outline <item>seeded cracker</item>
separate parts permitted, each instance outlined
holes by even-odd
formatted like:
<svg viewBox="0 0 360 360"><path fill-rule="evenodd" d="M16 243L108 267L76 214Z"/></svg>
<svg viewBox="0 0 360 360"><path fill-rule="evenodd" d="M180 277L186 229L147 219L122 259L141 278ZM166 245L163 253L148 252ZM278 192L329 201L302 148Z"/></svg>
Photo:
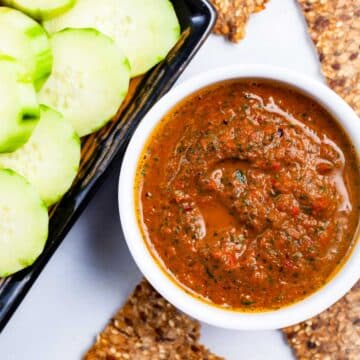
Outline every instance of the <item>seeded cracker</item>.
<svg viewBox="0 0 360 360"><path fill-rule="evenodd" d="M300 324L284 329L283 330L287 337L289 342L293 348L298 360L360 360L360 281L356 286L343 298L329 309L318 316Z"/></svg>
<svg viewBox="0 0 360 360"><path fill-rule="evenodd" d="M121 310L117 313L104 330L97 338L96 342L85 356L83 360L111 360L120 359L143 360L216 360L223 359L212 354L198 342L200 331L199 323L191 319L178 311L155 291L147 282L143 281L136 287L135 291Z"/></svg>
<svg viewBox="0 0 360 360"><path fill-rule="evenodd" d="M331 88L344 98L354 109L360 116L360 57L359 53L360 47L360 0L299 0L304 12L309 27L309 31L318 51L323 73L326 77Z"/></svg>
<svg viewBox="0 0 360 360"><path fill-rule="evenodd" d="M211 0L218 13L218 19L214 31L217 34L223 35L233 42L239 42L245 35L245 26L251 14L263 10L267 1L268 0Z"/></svg>

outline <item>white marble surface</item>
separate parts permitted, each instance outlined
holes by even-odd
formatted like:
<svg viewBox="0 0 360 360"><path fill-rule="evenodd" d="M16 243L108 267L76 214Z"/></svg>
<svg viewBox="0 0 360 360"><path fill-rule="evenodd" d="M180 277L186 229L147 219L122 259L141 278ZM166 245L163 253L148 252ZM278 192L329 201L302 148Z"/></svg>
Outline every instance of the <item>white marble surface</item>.
<svg viewBox="0 0 360 360"><path fill-rule="evenodd" d="M0 360L65 360L80 359L85 350L91 345L97 332L104 326L108 319L123 302L139 280L141 276L130 255L122 238L118 216L117 201L117 186L119 167L109 177L51 260L9 323L0 336ZM211 36L178 82L180 82L204 70L228 64L255 63L264 63L287 67L322 80L313 47L306 33L306 27L295 0L270 0L266 11L253 16L248 27L246 39L237 45L232 45L219 37ZM278 331L250 332L240 332L218 329L204 324L202 331L202 341L214 351L230 360L246 359L251 360L291 360L292 355Z"/></svg>

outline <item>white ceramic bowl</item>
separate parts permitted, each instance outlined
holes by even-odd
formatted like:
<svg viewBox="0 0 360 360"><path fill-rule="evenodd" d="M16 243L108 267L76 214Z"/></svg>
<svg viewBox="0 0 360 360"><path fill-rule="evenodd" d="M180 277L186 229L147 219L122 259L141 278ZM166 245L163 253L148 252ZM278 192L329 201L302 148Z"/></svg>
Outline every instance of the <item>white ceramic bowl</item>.
<svg viewBox="0 0 360 360"><path fill-rule="evenodd" d="M292 305L279 310L257 313L245 313L214 306L192 296L186 292L162 270L149 251L140 231L136 218L134 196L134 181L139 157L149 136L162 117L181 100L197 90L214 83L229 79L244 78L260 78L277 80L291 85L308 94L325 108L337 119L349 136L359 156L360 152L360 120L354 112L342 99L326 86L305 76L279 68L260 65L252 66L238 66L221 68L198 75L176 87L161 99L146 115L137 129L129 144L123 161L119 183L119 206L122 228L129 248L136 263L147 279L159 293L175 306L184 312L197 319L213 325L225 328L248 330L273 329L284 327L303 321L321 312L330 306L343 296L357 281L360 277L360 241L358 241L351 255L336 276L325 286L305 299ZM357 236L359 238L359 230Z"/></svg>

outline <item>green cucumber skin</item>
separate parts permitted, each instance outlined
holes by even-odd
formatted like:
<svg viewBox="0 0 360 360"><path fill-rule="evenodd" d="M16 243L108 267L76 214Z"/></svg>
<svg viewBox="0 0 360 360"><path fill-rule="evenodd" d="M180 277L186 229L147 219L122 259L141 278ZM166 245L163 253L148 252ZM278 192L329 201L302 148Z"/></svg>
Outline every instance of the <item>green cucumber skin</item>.
<svg viewBox="0 0 360 360"><path fill-rule="evenodd" d="M12 169L23 176L35 187L43 201L48 207L59 201L68 190L77 174L80 162L81 145L80 140L70 123L58 112L44 105L40 105L41 115L39 123L27 143L22 147L16 151L8 154L0 154L0 167Z"/></svg>
<svg viewBox="0 0 360 360"><path fill-rule="evenodd" d="M26 15L17 10L7 7L0 7L0 27L3 27L3 33L0 37L0 52L12 56L21 63L28 71L32 77L36 90L39 91L51 72L53 60L52 53L48 36L46 32L41 25ZM19 39L22 43L17 45L15 41ZM12 42L12 36L16 39ZM19 47L24 46L23 49Z"/></svg>
<svg viewBox="0 0 360 360"><path fill-rule="evenodd" d="M131 67L131 78L143 74L165 58L170 50L177 42L181 34L180 26L174 9L172 3L168 0L153 0L149 2L142 0L78 0L73 8L61 15L43 23L45 28L50 34L69 27L76 28L84 28L88 27L95 28L113 39L117 45L125 54L129 59Z"/></svg>
<svg viewBox="0 0 360 360"><path fill-rule="evenodd" d="M49 37L45 30L41 26L32 30L28 30L27 34L31 33L32 36L42 40L41 47L42 51L37 53L36 58L36 65L37 69L33 76L34 85L36 90L39 91L50 75L52 70L53 60L52 50L51 50ZM37 46L38 49L41 46Z"/></svg>
<svg viewBox="0 0 360 360"><path fill-rule="evenodd" d="M36 20L41 21L45 21L60 15L70 9L76 4L76 0L63 0L61 5L46 8L34 7L29 7L23 4L23 1L19 0L3 0L2 2L6 5L17 9L28 15ZM54 0L48 0L50 2Z"/></svg>
<svg viewBox="0 0 360 360"><path fill-rule="evenodd" d="M4 81L4 76L9 76L0 86L0 95L2 91L14 92L10 95L14 102L11 104L2 102L4 95L0 96L0 114L3 125L3 130L0 134L0 153L16 151L15 150L27 142L32 132L38 123L40 115L40 111L35 90L31 79L26 72L24 72L22 66L14 59L5 55L0 55L0 77ZM11 114L7 114L6 111L11 111ZM6 73L1 75L2 70ZM5 125L7 129L4 131ZM4 88L1 88L3 84Z"/></svg>
<svg viewBox="0 0 360 360"><path fill-rule="evenodd" d="M22 131L16 134L12 135L8 135L6 139L2 141L0 139L0 153L7 153L15 151L26 143L28 140L38 121L39 117L38 113L30 113L31 109L26 113L22 113L19 117L19 122L22 123Z"/></svg>
<svg viewBox="0 0 360 360"><path fill-rule="evenodd" d="M48 228L49 218L47 208L39 196L37 192L25 178L10 169L0 169L0 212L2 216L2 220L7 217L8 222L0 223L0 277L6 277L15 273L33 264L42 252L45 246L48 235Z"/></svg>

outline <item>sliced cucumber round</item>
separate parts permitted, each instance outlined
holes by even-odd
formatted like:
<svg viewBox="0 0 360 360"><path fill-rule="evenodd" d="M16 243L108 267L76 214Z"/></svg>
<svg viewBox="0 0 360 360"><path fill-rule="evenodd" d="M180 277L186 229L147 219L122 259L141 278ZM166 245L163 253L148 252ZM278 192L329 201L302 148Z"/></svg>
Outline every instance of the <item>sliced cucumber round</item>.
<svg viewBox="0 0 360 360"><path fill-rule="evenodd" d="M48 37L44 29L35 21L19 11L6 7L0 7L0 52L13 57L21 63L30 74L38 91L51 72L52 62L52 54Z"/></svg>
<svg viewBox="0 0 360 360"><path fill-rule="evenodd" d="M24 178L11 170L1 169L0 174L0 277L4 277L12 274L32 264L42 252L48 235L48 211L34 187L29 184Z"/></svg>
<svg viewBox="0 0 360 360"><path fill-rule="evenodd" d="M26 74L20 64L12 58L0 54L0 121L1 125L0 138L0 152L7 152L14 151L25 143L29 138L39 119L39 108L34 87L31 79Z"/></svg>
<svg viewBox="0 0 360 360"><path fill-rule="evenodd" d="M20 10L25 13L37 20L42 20L49 19L53 17L61 14L72 7L75 4L76 0L3 0L4 4L15 8Z"/></svg>
<svg viewBox="0 0 360 360"><path fill-rule="evenodd" d="M129 65L127 59L111 39L94 29L67 29L52 35L51 40L54 56L53 72L44 85L39 94L40 103L46 104L60 111L72 124L79 136L87 135L99 129L114 116L127 93L129 82Z"/></svg>
<svg viewBox="0 0 360 360"><path fill-rule="evenodd" d="M77 173L79 166L81 145L78 137L69 121L66 121L60 113L45 106L41 106L41 114L40 121L29 140L23 147L14 152L6 154L0 154L0 167L12 169L26 178L37 190L40 196L47 206L52 205L60 199L70 187Z"/></svg>
<svg viewBox="0 0 360 360"><path fill-rule="evenodd" d="M164 59L169 51L177 41L180 35L180 26L173 7L169 0L154 0L150 1L138 0L78 0L73 8L60 16L45 22L44 25L48 32L52 33L68 27L77 28L88 27L95 28L114 39L116 43L124 52L129 59L131 67L131 75L134 76L144 73L159 62Z"/></svg>

